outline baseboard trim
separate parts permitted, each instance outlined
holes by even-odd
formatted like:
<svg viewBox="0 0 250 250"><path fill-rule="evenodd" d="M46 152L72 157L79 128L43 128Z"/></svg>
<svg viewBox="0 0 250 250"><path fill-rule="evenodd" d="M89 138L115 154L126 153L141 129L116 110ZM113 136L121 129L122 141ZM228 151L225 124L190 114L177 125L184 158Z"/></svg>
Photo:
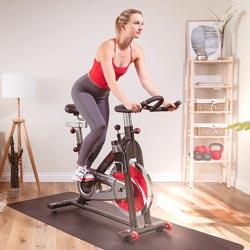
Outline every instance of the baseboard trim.
<svg viewBox="0 0 250 250"><path fill-rule="evenodd" d="M151 178L152 182L182 182L182 176L181 172L170 173L162 172L157 172L151 173L151 172L149 173Z"/></svg>
<svg viewBox="0 0 250 250"><path fill-rule="evenodd" d="M39 178L40 182L71 182L71 178L72 172L40 172L39 174ZM182 182L182 173L180 172L171 173L161 172L153 172L155 173L150 173L150 175L152 182ZM250 195L250 184L245 181L235 177L233 177L231 182L233 187L234 187L243 192ZM33 172L29 172L24 174L24 182L36 182ZM201 180L198 181L200 182L216 182L219 180L211 176L206 176L206 178ZM8 173L4 173L0 179L0 182L8 182L10 179L10 174Z"/></svg>
<svg viewBox="0 0 250 250"><path fill-rule="evenodd" d="M55 172L39 172L38 177L39 175L39 181L42 182L71 182L71 180L72 172L59 172L61 173ZM26 172L23 177L25 183L26 182L36 182L33 172ZM10 180L10 174L3 174L3 175L0 180L2 182L6 182Z"/></svg>
<svg viewBox="0 0 250 250"><path fill-rule="evenodd" d="M71 180L72 172L59 172L61 173L55 172L39 172L39 178L40 182L71 182ZM150 175L152 182L180 182L182 181L182 177L181 173L176 173L170 174L163 172L158 172L156 173L150 173ZM33 172L25 172L23 178L25 183L26 182L35 182L35 178ZM6 173L1 177L0 181L3 182L9 181L10 177L10 173Z"/></svg>
<svg viewBox="0 0 250 250"><path fill-rule="evenodd" d="M245 181L238 178L236 178L234 184L232 185L236 186L234 187L241 191L249 195L250 195L250 184Z"/></svg>

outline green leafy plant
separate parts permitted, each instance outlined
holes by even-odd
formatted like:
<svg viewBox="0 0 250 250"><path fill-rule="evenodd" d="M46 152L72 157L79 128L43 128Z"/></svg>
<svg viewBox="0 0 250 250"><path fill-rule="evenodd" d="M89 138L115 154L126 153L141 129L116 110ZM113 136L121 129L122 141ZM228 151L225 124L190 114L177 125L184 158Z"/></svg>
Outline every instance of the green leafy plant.
<svg viewBox="0 0 250 250"><path fill-rule="evenodd" d="M8 153L9 160L11 164L11 182L10 184L11 188L18 188L20 187L19 182L19 159L21 158L23 151L23 149L21 149L19 153L17 152L15 152L14 144L14 140L12 136L10 138L10 149L11 147L10 153Z"/></svg>
<svg viewBox="0 0 250 250"><path fill-rule="evenodd" d="M250 130L250 121L245 121L243 122L237 122L228 126L227 129L236 129L236 131L249 130Z"/></svg>

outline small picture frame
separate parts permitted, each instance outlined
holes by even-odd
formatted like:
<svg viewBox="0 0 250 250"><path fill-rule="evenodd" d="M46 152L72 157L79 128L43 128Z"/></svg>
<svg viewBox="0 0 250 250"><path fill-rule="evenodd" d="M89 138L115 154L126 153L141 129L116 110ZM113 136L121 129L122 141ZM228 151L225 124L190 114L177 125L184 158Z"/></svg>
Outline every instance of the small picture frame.
<svg viewBox="0 0 250 250"><path fill-rule="evenodd" d="M196 58L197 56L198 55L202 53L207 55L207 60L217 60L221 55L220 37L218 29L216 25L216 21L212 20L189 20L188 22L187 20L186 31L186 54L188 58L192 58L192 57Z"/></svg>

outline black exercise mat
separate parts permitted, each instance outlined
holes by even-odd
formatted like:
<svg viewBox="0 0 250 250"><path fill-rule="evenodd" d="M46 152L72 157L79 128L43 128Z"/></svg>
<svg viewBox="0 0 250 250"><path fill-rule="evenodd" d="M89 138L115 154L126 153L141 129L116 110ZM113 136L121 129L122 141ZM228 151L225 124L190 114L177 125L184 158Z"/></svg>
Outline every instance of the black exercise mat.
<svg viewBox="0 0 250 250"><path fill-rule="evenodd" d="M8 206L47 224L94 245L107 250L150 250L154 249L161 250L240 250L244 249L244 247L236 243L216 237L200 232L174 224L173 225L173 230L169 232L153 232L144 234L140 236L139 240L132 243L128 243L123 241L117 236L117 232L128 228L127 226L75 206L71 206L57 209L59 213L55 214L52 214L50 209L46 208L48 203L74 198L79 196L75 193L69 192L66 193L58 194L10 204ZM119 211L113 205L103 202L95 202L93 204L104 211L108 211L110 213L120 215Z"/></svg>

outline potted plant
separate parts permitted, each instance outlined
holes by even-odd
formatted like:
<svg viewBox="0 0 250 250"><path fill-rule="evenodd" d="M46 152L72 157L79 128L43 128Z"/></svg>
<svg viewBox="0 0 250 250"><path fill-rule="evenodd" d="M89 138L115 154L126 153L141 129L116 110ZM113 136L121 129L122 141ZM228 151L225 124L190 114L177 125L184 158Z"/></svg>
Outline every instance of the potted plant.
<svg viewBox="0 0 250 250"><path fill-rule="evenodd" d="M15 199L19 198L21 190L20 184L19 181L19 159L21 158L23 151L23 149L21 149L19 153L17 152L15 152L14 144L14 140L12 136L10 138L10 149L11 147L10 153L8 153L9 160L11 165L11 176L9 192L9 197L13 199Z"/></svg>

